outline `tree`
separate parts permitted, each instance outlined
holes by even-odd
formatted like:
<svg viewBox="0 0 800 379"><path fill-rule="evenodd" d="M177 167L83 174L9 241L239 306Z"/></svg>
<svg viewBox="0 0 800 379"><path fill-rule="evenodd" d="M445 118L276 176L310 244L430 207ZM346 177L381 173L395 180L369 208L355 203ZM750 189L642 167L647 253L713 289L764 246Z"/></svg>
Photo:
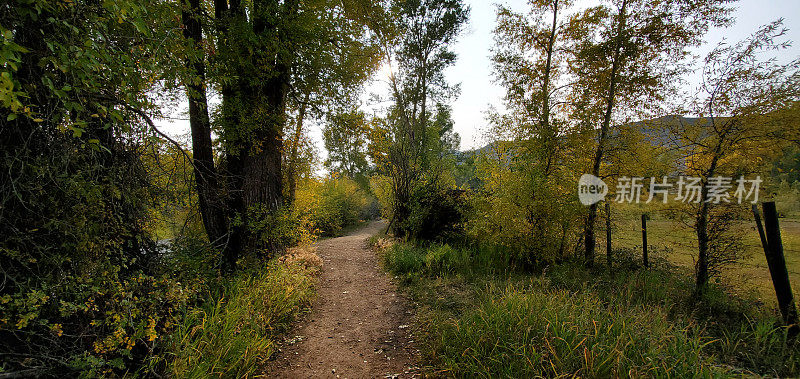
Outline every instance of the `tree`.
<svg viewBox="0 0 800 379"><path fill-rule="evenodd" d="M223 150L224 173L228 179L226 183L231 226L223 256L223 264L227 271L232 270L241 251L265 252L269 254L281 248L277 242L262 238L271 234L259 228L273 228L266 219L284 207L284 153L283 132L287 127L289 94L297 94L302 106L336 70L326 70L325 65L338 59L355 59L350 55L359 53L370 16L360 12L381 9L361 1L342 2L333 0L297 1L259 0L248 3L234 1L216 0L214 4L216 44L211 79L223 97L214 121ZM360 65L362 71L354 69L346 73L355 77L331 83L352 83L364 76L365 65ZM290 170L295 171L297 144L291 150ZM304 114L298 118L296 131L301 130ZM293 86L301 90L293 92Z"/></svg>
<svg viewBox="0 0 800 379"><path fill-rule="evenodd" d="M606 151L614 124L620 124L636 110L640 117L648 111L653 111L670 92L672 86L684 69L680 62L688 55L688 47L700 45L702 36L711 25L722 25L730 21L728 17L730 9L725 6L726 0L683 1L667 0L654 1L632 0L619 0L585 10L580 17L584 26L576 29L582 33L580 40L574 47L575 55L570 64L570 69L577 80L573 97L574 108L573 112L576 122L597 133L597 143L590 169L592 175L601 177L601 167L606 158ZM584 258L587 265L593 264L596 243L594 229L597 216L597 203L589 207L584 230Z"/></svg>
<svg viewBox="0 0 800 379"><path fill-rule="evenodd" d="M564 225L573 224L577 203L573 197L562 191L563 183L571 180L575 167L568 162L575 152L570 144L575 138L564 138L571 134L566 97L571 81L565 66L571 53L569 47L574 43L576 22L570 13L571 1L551 0L547 1L528 1L529 11L524 14L516 13L505 7L498 7L493 54L494 74L498 83L506 88L505 107L509 112L490 114L495 149L490 153L505 159L484 158L481 165L481 173L490 195L479 201L478 210L487 217L476 218L473 223L476 233L490 234L492 239L513 245L523 253L519 258L527 265L539 260L560 259L565 253L565 242L574 232ZM554 201L560 212L553 214Z"/></svg>
<svg viewBox="0 0 800 379"><path fill-rule="evenodd" d="M192 140L192 153L196 191L199 199L199 209L208 238L214 245L221 246L228 232L228 223L219 174L215 164L206 89L206 74L205 53L203 49L203 33L201 19L201 0L189 0L183 2L181 15L183 26L183 35L187 42L185 62L187 73L185 81L185 85L189 106L189 118Z"/></svg>
<svg viewBox="0 0 800 379"><path fill-rule="evenodd" d="M369 128L365 114L359 111L350 111L348 112L339 112L328 116L328 122L324 129L323 136L325 147L328 152L328 157L325 162L325 166L333 173L339 174L355 180L365 186L369 167L368 167L366 147Z"/></svg>
<svg viewBox="0 0 800 379"><path fill-rule="evenodd" d="M154 145L153 138L164 139L149 118L157 113L148 93L169 71L182 69L183 61L172 59L180 39L173 38L175 25L162 20L180 20L180 12L173 2L103 1L6 1L0 8L0 221L0 365L5 376L77 376L80 369L88 376L117 374L122 376L126 366L141 364L153 343L143 336L148 320L159 320L152 333L167 332L181 303L180 296L168 300L165 289L175 282L155 278L162 259L147 228L153 199L158 193L141 156ZM121 300L161 298L155 302Z"/></svg>
<svg viewBox="0 0 800 379"><path fill-rule="evenodd" d="M800 99L800 58L783 65L771 60L760 60L762 54L787 48L789 44L779 40L786 32L780 20L763 27L747 39L732 45L720 44L706 56L702 73L702 83L697 94L686 102L681 112L700 115L699 119L689 123L682 119L665 125L686 153L679 164L688 175L700 178L700 197L686 200L691 204L698 245L698 258L696 264L696 284L698 292L704 291L710 277L717 275L724 265L737 261L742 251L740 237L730 230L732 221L749 208L738 205L738 199L720 199L719 203L712 195L716 188L731 186L737 190L736 179L749 174L754 176L765 169L764 163L773 161L789 143L797 140L800 121L798 106ZM733 177L734 182L728 183L723 177ZM745 189L749 192L753 184L746 184Z"/></svg>
<svg viewBox="0 0 800 379"><path fill-rule="evenodd" d="M287 187L287 195L291 203L296 190L296 181L301 160L302 135L305 121L315 118L322 118L336 113L336 109L355 103L365 83L376 68L381 57L378 45L373 33L365 33L365 24L374 29L382 28L381 20L385 11L380 5L352 2L342 7L331 7L323 16L316 43L303 44L292 69L292 82L288 99L289 105L296 113L287 141L289 149L285 160ZM345 22L338 21L350 17L355 21Z"/></svg>
<svg viewBox="0 0 800 379"><path fill-rule="evenodd" d="M426 166L435 160L425 158L439 153L439 141L432 145L431 113L429 109L432 104L445 103L458 90L449 85L444 78L444 69L454 63L456 57L448 48L458 35L470 12L459 0L396 0L392 6L396 28L395 33L383 35L383 42L388 65L397 64L397 70L389 79L394 103L387 117L388 128L383 132L383 141L389 141L385 160L376 159L387 164L379 168L391 178L393 198L391 224L398 235L409 234L406 222L411 215L412 195L424 181L422 176L430 176L430 183L436 183L440 172L425 172Z"/></svg>

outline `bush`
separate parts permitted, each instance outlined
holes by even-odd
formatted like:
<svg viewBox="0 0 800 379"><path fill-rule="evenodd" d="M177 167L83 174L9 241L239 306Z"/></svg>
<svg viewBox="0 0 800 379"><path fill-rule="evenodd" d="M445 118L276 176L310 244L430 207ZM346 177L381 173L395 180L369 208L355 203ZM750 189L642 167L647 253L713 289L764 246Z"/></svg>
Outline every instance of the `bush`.
<svg viewBox="0 0 800 379"><path fill-rule="evenodd" d="M401 230L403 235L407 235L415 239L425 241L445 241L462 239L463 233L462 223L464 219L464 191L460 190L440 188L436 186L425 186L417 189L413 194L410 203L410 212L406 220L398 221L397 228Z"/></svg>
<svg viewBox="0 0 800 379"><path fill-rule="evenodd" d="M356 225L363 220L370 219L378 213L376 200L355 182L346 178L338 178L334 179L327 179L321 182L309 181L299 190L295 206L298 211L310 220L314 228L321 234L325 236L335 236L345 228Z"/></svg>

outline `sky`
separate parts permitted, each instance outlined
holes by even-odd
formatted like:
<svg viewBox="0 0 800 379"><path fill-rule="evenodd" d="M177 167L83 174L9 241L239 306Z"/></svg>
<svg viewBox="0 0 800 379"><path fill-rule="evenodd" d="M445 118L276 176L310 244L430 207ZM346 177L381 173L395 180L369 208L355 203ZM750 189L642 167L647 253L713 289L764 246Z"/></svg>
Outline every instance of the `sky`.
<svg viewBox="0 0 800 379"><path fill-rule="evenodd" d="M496 23L495 9L497 4L503 4L518 12L525 12L527 0L464 0L471 8L470 20L458 41L451 49L458 55L458 62L447 70L446 75L450 83L461 83L461 94L452 104L453 111L454 129L461 137L461 150L468 150L484 145L483 133L486 124L485 113L492 105L502 110L503 89L493 82L490 54L493 43L492 32ZM734 15L736 22L732 27L712 29L706 36L706 43L692 52L703 56L721 41L735 42L744 39L763 25L782 17L785 25L789 30L786 37L794 45L781 53L778 59L785 62L800 57L800 0L743 0L736 3ZM161 129L173 136L185 135L189 130L185 107L182 103L177 106L170 119L161 120L157 123ZM387 73L385 69L378 72L374 83L367 87L363 98L367 100L369 93L386 94L388 90L385 79ZM315 124L310 126L310 131L322 159L326 157L322 140L322 125ZM591 0L579 1L578 7L591 4Z"/></svg>

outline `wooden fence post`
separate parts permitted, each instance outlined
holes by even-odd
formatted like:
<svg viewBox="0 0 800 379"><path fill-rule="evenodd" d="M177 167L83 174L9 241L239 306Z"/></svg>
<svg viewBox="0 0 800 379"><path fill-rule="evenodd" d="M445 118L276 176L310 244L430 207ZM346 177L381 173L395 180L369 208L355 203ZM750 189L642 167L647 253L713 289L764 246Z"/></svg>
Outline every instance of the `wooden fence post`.
<svg viewBox="0 0 800 379"><path fill-rule="evenodd" d="M642 230L643 255L643 263L645 267L649 267L648 251L647 234L647 223L646 225L647 218L647 214L642 214L641 218Z"/></svg>
<svg viewBox="0 0 800 379"><path fill-rule="evenodd" d="M762 223L761 217L756 204L752 204L752 210L761 242L762 247L765 253L765 255L769 254L768 251L768 246L766 237Z"/></svg>
<svg viewBox="0 0 800 379"><path fill-rule="evenodd" d="M797 335L800 329L797 324L798 320L796 307L794 302L784 255L779 225L778 216L774 202L764 202L762 205L763 209L766 234L767 249L765 251L766 257L777 298L780 310L786 324L789 325L789 335L793 337Z"/></svg>
<svg viewBox="0 0 800 379"><path fill-rule="evenodd" d="M611 268L612 266L612 253L611 230L611 222L610 205L606 200L605 204L606 218L606 241L607 261L608 267Z"/></svg>

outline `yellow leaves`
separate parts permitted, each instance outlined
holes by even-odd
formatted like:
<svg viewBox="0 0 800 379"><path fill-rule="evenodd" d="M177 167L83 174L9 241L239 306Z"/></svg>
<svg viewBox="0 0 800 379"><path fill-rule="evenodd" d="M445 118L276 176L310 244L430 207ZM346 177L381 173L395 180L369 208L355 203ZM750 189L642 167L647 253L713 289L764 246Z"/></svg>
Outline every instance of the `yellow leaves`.
<svg viewBox="0 0 800 379"><path fill-rule="evenodd" d="M58 323L51 325L50 329L53 334L59 337L60 337L63 335L62 324Z"/></svg>
<svg viewBox="0 0 800 379"><path fill-rule="evenodd" d="M153 341L158 337L157 333L155 329L156 324L156 320L154 318L150 317L148 321L148 325L145 331L145 335L148 341Z"/></svg>

